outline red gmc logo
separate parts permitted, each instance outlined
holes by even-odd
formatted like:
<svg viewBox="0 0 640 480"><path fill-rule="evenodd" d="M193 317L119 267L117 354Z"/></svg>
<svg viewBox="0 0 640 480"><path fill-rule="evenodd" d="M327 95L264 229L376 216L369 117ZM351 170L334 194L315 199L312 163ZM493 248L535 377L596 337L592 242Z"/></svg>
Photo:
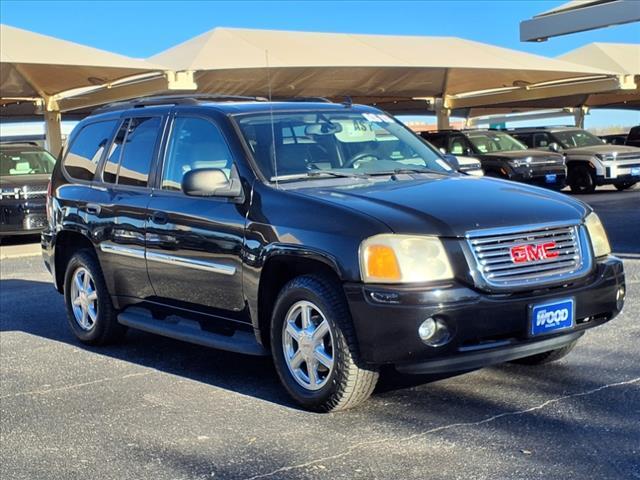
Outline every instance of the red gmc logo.
<svg viewBox="0 0 640 480"><path fill-rule="evenodd" d="M518 245L510 248L510 252L513 263L526 263L558 257L559 252L551 250L556 246L556 242L545 242L547 243L529 244Z"/></svg>

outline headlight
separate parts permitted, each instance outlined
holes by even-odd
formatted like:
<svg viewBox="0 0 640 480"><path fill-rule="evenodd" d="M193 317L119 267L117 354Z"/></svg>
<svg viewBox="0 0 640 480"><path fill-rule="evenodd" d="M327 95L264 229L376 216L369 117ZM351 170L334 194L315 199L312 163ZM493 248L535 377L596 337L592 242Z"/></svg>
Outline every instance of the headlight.
<svg viewBox="0 0 640 480"><path fill-rule="evenodd" d="M615 161L617 157L617 152L614 152L610 154L596 154L595 157L600 160L603 161Z"/></svg>
<svg viewBox="0 0 640 480"><path fill-rule="evenodd" d="M595 256L600 257L611 253L611 249L606 232L599 218L595 212L591 212L585 219L585 225L588 231Z"/></svg>
<svg viewBox="0 0 640 480"><path fill-rule="evenodd" d="M532 160L532 157L526 157L528 158L521 159L517 159L509 160L510 165L513 167L517 168L521 166L525 166L530 164Z"/></svg>
<svg viewBox="0 0 640 480"><path fill-rule="evenodd" d="M361 275L363 282L368 283L414 283L451 279L453 275L452 269L444 248L439 238L431 236L419 236L388 234L381 234L369 238L363 241L359 250Z"/></svg>

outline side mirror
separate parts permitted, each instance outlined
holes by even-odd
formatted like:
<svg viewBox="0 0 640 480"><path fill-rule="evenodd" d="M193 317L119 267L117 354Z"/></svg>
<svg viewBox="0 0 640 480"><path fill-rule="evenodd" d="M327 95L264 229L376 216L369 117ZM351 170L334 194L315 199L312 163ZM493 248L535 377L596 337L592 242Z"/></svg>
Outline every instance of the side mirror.
<svg viewBox="0 0 640 480"><path fill-rule="evenodd" d="M444 154L443 156L446 161L451 165L454 170L458 171L460 167L459 161L458 160L456 156L451 154Z"/></svg>
<svg viewBox="0 0 640 480"><path fill-rule="evenodd" d="M235 198L241 196L242 192L241 184L234 167L231 171L231 178L227 178L226 174L221 169L213 168L203 168L191 170L184 174L181 185L182 190L187 196L210 197L220 197Z"/></svg>
<svg viewBox="0 0 640 480"><path fill-rule="evenodd" d="M548 149L551 151L556 152L560 152L561 150L561 148L559 144L555 142L553 142L548 145Z"/></svg>
<svg viewBox="0 0 640 480"><path fill-rule="evenodd" d="M466 156L471 156L473 155L473 151L468 147L467 146L464 150L463 155Z"/></svg>

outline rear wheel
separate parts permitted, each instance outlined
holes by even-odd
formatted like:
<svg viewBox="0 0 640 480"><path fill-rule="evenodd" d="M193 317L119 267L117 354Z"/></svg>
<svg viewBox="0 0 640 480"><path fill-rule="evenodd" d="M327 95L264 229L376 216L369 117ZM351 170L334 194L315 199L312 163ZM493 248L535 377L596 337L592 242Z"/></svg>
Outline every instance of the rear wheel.
<svg viewBox="0 0 640 480"><path fill-rule="evenodd" d="M94 254L88 250L81 250L73 255L68 263L65 276L64 291L68 322L73 333L83 343L94 345L108 344L120 339L126 331L126 327L117 322L117 315L106 287L101 268Z"/></svg>
<svg viewBox="0 0 640 480"><path fill-rule="evenodd" d="M541 365L553 362L559 360L569 354L577 344L578 340L574 340L574 341L563 347L527 357L514 360L511 363L527 365Z"/></svg>
<svg viewBox="0 0 640 480"><path fill-rule="evenodd" d="M583 194L592 193L595 191L596 185L596 179L595 174L592 169L585 165L578 165L570 167L568 174L568 182L573 193Z"/></svg>
<svg viewBox="0 0 640 480"><path fill-rule="evenodd" d="M633 187L637 182L625 182L623 183L617 183L614 185L617 190L622 191Z"/></svg>
<svg viewBox="0 0 640 480"><path fill-rule="evenodd" d="M361 364L359 360L355 335L349 312L342 292L333 280L321 276L305 275L291 280L280 293L274 308L271 325L271 347L275 365L281 381L288 392L300 405L310 410L326 412L342 410L354 407L363 402L371 395L378 378L378 369Z"/></svg>

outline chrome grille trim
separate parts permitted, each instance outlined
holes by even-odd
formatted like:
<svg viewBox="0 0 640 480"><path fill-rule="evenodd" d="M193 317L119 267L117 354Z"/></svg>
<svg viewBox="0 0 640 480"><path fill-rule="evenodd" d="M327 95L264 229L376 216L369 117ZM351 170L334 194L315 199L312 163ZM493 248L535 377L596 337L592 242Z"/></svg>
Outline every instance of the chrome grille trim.
<svg viewBox="0 0 640 480"><path fill-rule="evenodd" d="M466 243L469 250L471 273L477 285L488 290L503 291L519 290L565 283L586 275L592 268L591 252L584 227L578 224L554 223L547 225L538 225L469 231L466 235ZM527 244L538 244L553 240L557 245L551 250L559 253L556 258L536 260L520 264L514 263L511 257L510 247Z"/></svg>

